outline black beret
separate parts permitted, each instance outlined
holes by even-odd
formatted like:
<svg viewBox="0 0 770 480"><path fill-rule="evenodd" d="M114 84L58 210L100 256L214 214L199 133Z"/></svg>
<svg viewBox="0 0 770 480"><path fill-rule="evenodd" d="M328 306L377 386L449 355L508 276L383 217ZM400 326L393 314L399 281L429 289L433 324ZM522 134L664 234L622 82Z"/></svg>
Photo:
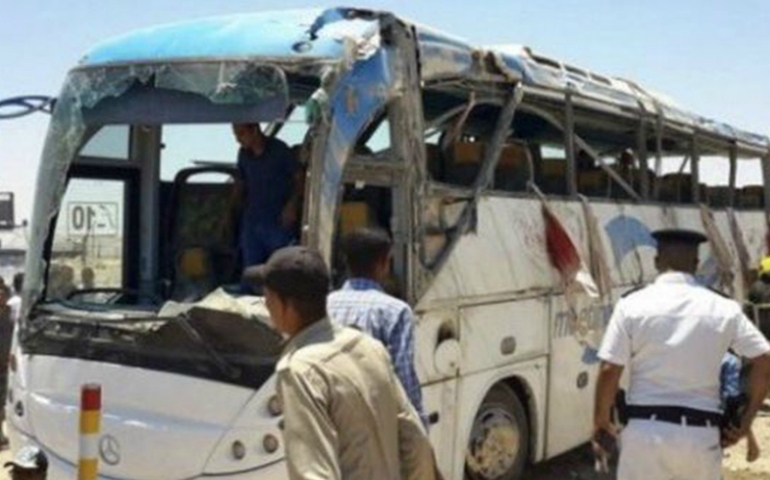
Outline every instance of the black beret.
<svg viewBox="0 0 770 480"><path fill-rule="evenodd" d="M703 234L696 231L684 229L660 229L651 233L652 237L659 243L675 243L697 245L706 241L709 239Z"/></svg>

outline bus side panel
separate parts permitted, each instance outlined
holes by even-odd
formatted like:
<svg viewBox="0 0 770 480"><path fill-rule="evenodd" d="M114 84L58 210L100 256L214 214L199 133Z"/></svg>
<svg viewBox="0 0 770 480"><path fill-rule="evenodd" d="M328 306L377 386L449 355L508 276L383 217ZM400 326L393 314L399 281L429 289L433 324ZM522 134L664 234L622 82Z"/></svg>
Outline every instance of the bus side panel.
<svg viewBox="0 0 770 480"><path fill-rule="evenodd" d="M597 225L600 244L595 246L602 251L611 279L610 290L605 298L591 298L585 294L576 295L576 304L569 306L563 293L553 297L549 321L550 350L546 457L549 458L564 452L586 441L591 434L594 394L598 363L596 351L601 341L605 325L611 313L613 301L617 296L612 287L631 278L641 276L641 268L638 258L630 254L618 261L612 256L618 245L629 245L628 249L633 250L637 243L625 236L631 231L625 221L625 213L622 207L613 203L594 203L587 209L576 201L554 201L550 206L572 238L585 266L590 258L588 225L590 220L587 215L593 215ZM578 336L577 324L584 331Z"/></svg>
<svg viewBox="0 0 770 480"><path fill-rule="evenodd" d="M639 253L640 248L654 248L653 240L646 225L633 215L632 210L637 208L626 205L606 202L593 202L590 206L591 211L596 218L602 240L602 248L613 286L637 284L645 275L643 260ZM655 208L656 214L660 215L659 209Z"/></svg>
<svg viewBox="0 0 770 480"><path fill-rule="evenodd" d="M547 297L471 307L461 309L460 328L461 361L460 366L460 375L466 375L492 368L496 368L514 362L541 356L547 353L547 321L549 313Z"/></svg>
<svg viewBox="0 0 770 480"><path fill-rule="evenodd" d="M418 309L427 309L439 305L456 305L476 302L479 298L510 297L540 289L550 288L557 279L551 270L544 244L544 230L541 206L539 200L498 197L481 197L478 207L475 234L462 235L418 304Z"/></svg>
<svg viewBox="0 0 770 480"><path fill-rule="evenodd" d="M565 297L560 296L553 299L553 312L551 330L551 351L549 368L548 415L546 458L550 458L573 448L588 439L591 434L594 393L598 362L594 350L589 346L580 344L574 335L574 329ZM602 314L602 306L592 302L586 297L581 297L578 307L580 315L600 319Z"/></svg>

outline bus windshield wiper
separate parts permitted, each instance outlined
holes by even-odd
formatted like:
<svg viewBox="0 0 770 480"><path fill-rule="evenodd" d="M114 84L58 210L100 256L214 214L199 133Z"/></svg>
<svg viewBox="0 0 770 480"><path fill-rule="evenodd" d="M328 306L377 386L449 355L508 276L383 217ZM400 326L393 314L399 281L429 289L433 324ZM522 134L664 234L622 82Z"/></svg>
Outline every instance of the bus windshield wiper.
<svg viewBox="0 0 770 480"><path fill-rule="evenodd" d="M214 363L221 371L224 374L231 379L236 379L240 377L240 371L226 360L200 333L190 322L190 317L187 312L183 312L175 316L169 317L174 320L185 333L207 353Z"/></svg>
<svg viewBox="0 0 770 480"><path fill-rule="evenodd" d="M34 331L30 328L33 324L28 325L25 329L25 333L21 339L23 343L32 341L48 328L50 324L58 319L67 320L72 320L84 326L103 326L100 320L109 322L111 324L151 322L166 322L171 321L177 324L184 333L207 354L216 367L226 376L231 379L237 379L240 375L240 371L226 360L200 333L190 322L190 317L186 311L177 315L161 316L126 317L121 319L91 316L85 319L81 316L47 309L41 304L38 308L50 315L34 322Z"/></svg>

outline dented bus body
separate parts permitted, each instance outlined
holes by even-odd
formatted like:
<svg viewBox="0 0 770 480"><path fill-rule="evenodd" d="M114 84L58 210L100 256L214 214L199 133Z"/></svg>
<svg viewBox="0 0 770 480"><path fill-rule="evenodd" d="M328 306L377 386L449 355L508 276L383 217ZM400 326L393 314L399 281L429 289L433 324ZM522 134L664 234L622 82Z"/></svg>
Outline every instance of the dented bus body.
<svg viewBox="0 0 770 480"><path fill-rule="evenodd" d="M698 229L708 233L700 274L705 282L743 299L754 266L766 251L770 140L690 113L630 81L608 77L513 46L482 48L384 12L339 8L232 16L161 26L118 37L92 49L68 76L54 110L39 173L27 265L24 317L15 335L6 409L13 449L34 442L50 453L52 478L73 477L77 464L77 409L80 384L96 382L104 388L100 473L105 478L148 480L216 476L231 478L285 478L280 431L280 404L274 397L273 371L281 344L258 297L242 297L222 287L238 282L237 222L228 199L236 173L231 163L188 162L168 176L164 169L174 126L261 122L272 136L288 135L299 112L305 118L297 146L308 173L299 239L322 252L338 279L341 269L335 247L340 234L359 225L380 225L394 235L394 287L417 311L416 360L437 459L446 478L518 478L527 464L550 458L586 441L590 433L597 346L614 301L624 292L654 278L652 230L666 226ZM718 157L728 166L724 185L705 185L699 176ZM121 127L119 154L99 154L100 135ZM753 160L762 176L740 174L742 166ZM72 278L75 268L91 271L79 287ZM662 165L673 158L679 167L666 174Z"/></svg>

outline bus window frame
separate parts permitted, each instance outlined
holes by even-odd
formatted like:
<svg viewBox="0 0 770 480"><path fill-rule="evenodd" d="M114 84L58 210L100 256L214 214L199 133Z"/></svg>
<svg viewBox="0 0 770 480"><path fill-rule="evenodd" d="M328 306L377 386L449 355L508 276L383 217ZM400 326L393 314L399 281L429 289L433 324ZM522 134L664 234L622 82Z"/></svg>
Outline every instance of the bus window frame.
<svg viewBox="0 0 770 480"><path fill-rule="evenodd" d="M83 157L91 161L87 163L74 162L67 174L66 187L69 188L71 179L121 181L125 184L123 213L122 219L124 236L122 255L121 277L124 289L134 289L138 287L139 271L139 257L140 259L138 228L141 216L139 203L140 195L139 189L140 169L132 163L123 161L119 165L110 159L102 159L108 162L106 167L93 163L99 157ZM60 209L51 221L50 233L45 243L44 254L46 265L44 276L43 298L46 298L51 264L51 257L56 228L62 213Z"/></svg>
<svg viewBox="0 0 770 480"><path fill-rule="evenodd" d="M518 83L502 104L498 104L500 108L491 137L485 143L485 149L484 158L473 183L470 187L452 185L441 182L429 181L429 199L453 197L466 203L454 226L445 232L446 242L439 253L428 262L427 255L424 228L419 242L418 253L420 264L429 271L434 272L441 270L462 235L469 231L475 231L478 205L483 194L489 190L503 147L510 135L513 119L518 108L522 104L524 92ZM469 112L475 105L470 101L463 110L459 119L464 123L467 118L465 112ZM462 125L453 127L461 129Z"/></svg>
<svg viewBox="0 0 770 480"><path fill-rule="evenodd" d="M752 157L754 153L760 154L761 149L748 147L742 148L736 139L714 135L666 117L660 109L654 113L642 110L633 114L627 112L603 110L599 112L590 109L578 118L588 117L600 113L627 120L637 118L635 149L641 171L650 171L650 159L654 158L654 177L642 175L639 192L630 185L603 161L588 141L573 133L574 144L586 150L599 164L603 171L607 173L610 181L615 183L632 196L631 200L609 199L617 201L656 205L661 205L660 191L662 160L666 153L664 143L668 138L681 146L673 151L689 156L693 173L690 187L695 195L693 199L686 202L678 202L679 206L697 205L707 199L700 198L699 178L700 158L706 154L723 155L723 151L731 160L730 186L730 208L736 208L737 195L734 177L738 161L745 156ZM564 133L567 126L567 104L553 91L544 92L525 86L527 97L521 105L521 110L537 115ZM479 99L469 97L469 100L453 107L428 121L426 132L438 129L474 105L485 104L500 105L499 98L491 97ZM455 185L430 178L431 190L444 195L451 193L455 196L464 196L471 193L472 188ZM762 163L763 175L770 180L770 151L759 157ZM523 192L511 192L488 189L496 195L521 197ZM549 196L573 199L578 195L563 195L550 193ZM765 200L770 199L770 186L766 186ZM586 111L581 103L582 97L576 95L577 104ZM689 144L688 153L684 151L683 144ZM569 135L565 134L565 148L568 144ZM600 202L604 197L589 197ZM651 140L654 148L647 148ZM554 101L559 102L556 107L551 105ZM577 180L572 176L569 181Z"/></svg>

